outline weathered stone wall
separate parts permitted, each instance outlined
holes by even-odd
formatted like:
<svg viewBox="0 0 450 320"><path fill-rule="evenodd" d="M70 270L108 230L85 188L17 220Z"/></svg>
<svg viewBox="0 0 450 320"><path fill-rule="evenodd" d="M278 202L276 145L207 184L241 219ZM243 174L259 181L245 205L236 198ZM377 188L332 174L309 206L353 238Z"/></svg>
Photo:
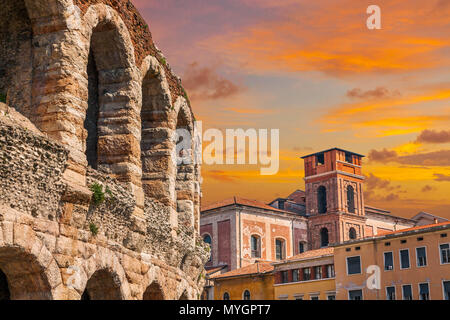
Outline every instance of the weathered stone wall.
<svg viewBox="0 0 450 320"><path fill-rule="evenodd" d="M4 92L12 108L0 105L0 266L6 276L12 298L98 299L155 297L173 299L181 297L198 298L203 288L203 265L209 257L199 234L201 168L199 164L177 165L177 129L187 130L193 149L196 132L192 111L179 78L173 74L163 55L153 43L147 26L130 1L34 0L0 0L2 7L0 27L0 93ZM31 267L20 274L16 267L26 262Z"/></svg>

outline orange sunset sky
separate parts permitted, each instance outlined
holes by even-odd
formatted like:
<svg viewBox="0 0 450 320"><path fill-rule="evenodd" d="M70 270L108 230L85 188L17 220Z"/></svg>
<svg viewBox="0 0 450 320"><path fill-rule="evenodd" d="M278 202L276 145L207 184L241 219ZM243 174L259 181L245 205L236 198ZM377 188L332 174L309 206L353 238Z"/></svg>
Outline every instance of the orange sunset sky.
<svg viewBox="0 0 450 320"><path fill-rule="evenodd" d="M365 155L363 171L366 176L365 191L366 204L387 209L398 215L409 217L424 210L450 219L450 0L314 0L133 0L148 23L156 44L164 53L173 70L181 77L189 95L197 120L203 120L203 128L255 128L280 129L280 172L273 176L260 176L259 166L203 165L203 204L235 195L266 201L289 194L296 189L304 189L302 155L337 146ZM368 30L366 8L372 4L381 6L382 30Z"/></svg>

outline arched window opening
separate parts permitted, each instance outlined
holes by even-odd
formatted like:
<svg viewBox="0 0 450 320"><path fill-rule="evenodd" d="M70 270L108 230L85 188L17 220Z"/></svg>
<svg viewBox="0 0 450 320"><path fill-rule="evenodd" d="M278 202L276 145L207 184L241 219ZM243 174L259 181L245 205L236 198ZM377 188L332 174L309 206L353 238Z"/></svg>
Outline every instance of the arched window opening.
<svg viewBox="0 0 450 320"><path fill-rule="evenodd" d="M164 295L161 287L157 282L153 282L150 286L148 286L143 296L143 300L164 300Z"/></svg>
<svg viewBox="0 0 450 320"><path fill-rule="evenodd" d="M252 235L251 238L251 257L254 258L261 258L261 238L257 235Z"/></svg>
<svg viewBox="0 0 450 320"><path fill-rule="evenodd" d="M276 258L277 260L281 260L285 259L286 255L285 250L285 241L282 239L276 239Z"/></svg>
<svg viewBox="0 0 450 320"><path fill-rule="evenodd" d="M243 300L251 300L251 294L249 290L245 290L243 294Z"/></svg>
<svg viewBox="0 0 450 320"><path fill-rule="evenodd" d="M95 272L91 277L87 283L86 288L82 295L82 300L121 300L122 298L120 286L120 281L117 276L112 274L106 269L102 269Z"/></svg>
<svg viewBox="0 0 450 320"><path fill-rule="evenodd" d="M355 213L355 204L354 193L354 189L352 186L348 186L347 189L347 202L348 212L353 213Z"/></svg>
<svg viewBox="0 0 450 320"><path fill-rule="evenodd" d="M95 169L98 167L98 153L97 149L98 141L98 128L99 106L98 72L93 51L91 46L89 54L87 69L88 79L88 108L86 114L86 118L84 123L84 127L87 131L86 148L86 155L89 166Z"/></svg>
<svg viewBox="0 0 450 320"><path fill-rule="evenodd" d="M327 247L329 244L329 236L328 229L326 228L322 228L320 231L321 247Z"/></svg>
<svg viewBox="0 0 450 320"><path fill-rule="evenodd" d="M228 292L225 292L223 296L223 300L230 300L230 296Z"/></svg>
<svg viewBox="0 0 450 320"><path fill-rule="evenodd" d="M325 214L327 211L327 192L325 187L324 186L320 186L317 191L318 212L320 214Z"/></svg>
<svg viewBox="0 0 450 320"><path fill-rule="evenodd" d="M357 234L355 228L351 227L349 230L349 239L353 240L357 238Z"/></svg>
<svg viewBox="0 0 450 320"><path fill-rule="evenodd" d="M210 235L209 234L205 234L203 237L203 241L209 245L210 249L210 257L208 261L209 262L213 261L212 260L212 240Z"/></svg>
<svg viewBox="0 0 450 320"><path fill-rule="evenodd" d="M6 276L3 272L4 271L0 270L0 301L5 300L10 300L10 294L7 277Z"/></svg>

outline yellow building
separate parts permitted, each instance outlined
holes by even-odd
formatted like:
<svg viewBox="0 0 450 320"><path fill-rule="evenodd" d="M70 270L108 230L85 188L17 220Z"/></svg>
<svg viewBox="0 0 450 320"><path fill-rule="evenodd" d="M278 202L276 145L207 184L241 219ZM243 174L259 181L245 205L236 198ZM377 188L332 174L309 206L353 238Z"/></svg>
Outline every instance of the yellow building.
<svg viewBox="0 0 450 320"><path fill-rule="evenodd" d="M337 300L383 300L387 299L406 300L450 300L450 222L436 224L423 226L386 233L382 235L365 239L345 242L334 246L337 292Z"/></svg>
<svg viewBox="0 0 450 320"><path fill-rule="evenodd" d="M333 248L323 248L318 250L307 251L284 261L273 263L274 267L274 275L275 279L274 288L274 297L278 300L335 300L336 296L335 287L334 269Z"/></svg>
<svg viewBox="0 0 450 320"><path fill-rule="evenodd" d="M214 300L274 300L273 291L273 267L270 263L264 262L257 262L257 263L238 269L229 272L214 276L210 278L214 283Z"/></svg>

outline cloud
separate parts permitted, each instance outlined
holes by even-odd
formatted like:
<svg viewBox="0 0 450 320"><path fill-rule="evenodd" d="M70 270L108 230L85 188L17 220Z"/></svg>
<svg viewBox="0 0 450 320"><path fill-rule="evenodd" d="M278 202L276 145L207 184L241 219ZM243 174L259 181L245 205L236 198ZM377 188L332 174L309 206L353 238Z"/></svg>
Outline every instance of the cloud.
<svg viewBox="0 0 450 320"><path fill-rule="evenodd" d="M435 190L435 188L429 185L425 185L422 189L421 191L425 193L425 192L429 192Z"/></svg>
<svg viewBox="0 0 450 320"><path fill-rule="evenodd" d="M423 166L450 166L450 150L442 150L430 152L412 154L410 155L399 156L395 151L390 150L384 149L379 151L375 150L371 150L369 153L369 160L375 162L395 162L406 165Z"/></svg>
<svg viewBox="0 0 450 320"><path fill-rule="evenodd" d="M373 99L388 98L397 97L401 96L401 93L397 90L393 91L389 91L387 88L383 87L377 87L376 89L364 91L360 88L355 88L348 91L347 92L347 97L354 99Z"/></svg>
<svg viewBox="0 0 450 320"><path fill-rule="evenodd" d="M201 67L197 62L193 62L188 67L185 72L183 80L183 84L190 94L190 95L193 100L198 99L204 99L213 100L227 98L236 94L242 91L242 89L231 81L220 76L215 69L207 67Z"/></svg>
<svg viewBox="0 0 450 320"><path fill-rule="evenodd" d="M378 151L373 149L369 152L368 156L369 160L376 162L383 162L387 161L396 160L397 158L397 152L395 151L390 151L385 148L382 150Z"/></svg>
<svg viewBox="0 0 450 320"><path fill-rule="evenodd" d="M440 131L432 130L423 130L419 136L418 136L416 141L420 143L450 143L450 130L446 131L444 130Z"/></svg>
<svg viewBox="0 0 450 320"><path fill-rule="evenodd" d="M450 182L450 175L446 175L437 173L434 173L435 181L444 182Z"/></svg>

